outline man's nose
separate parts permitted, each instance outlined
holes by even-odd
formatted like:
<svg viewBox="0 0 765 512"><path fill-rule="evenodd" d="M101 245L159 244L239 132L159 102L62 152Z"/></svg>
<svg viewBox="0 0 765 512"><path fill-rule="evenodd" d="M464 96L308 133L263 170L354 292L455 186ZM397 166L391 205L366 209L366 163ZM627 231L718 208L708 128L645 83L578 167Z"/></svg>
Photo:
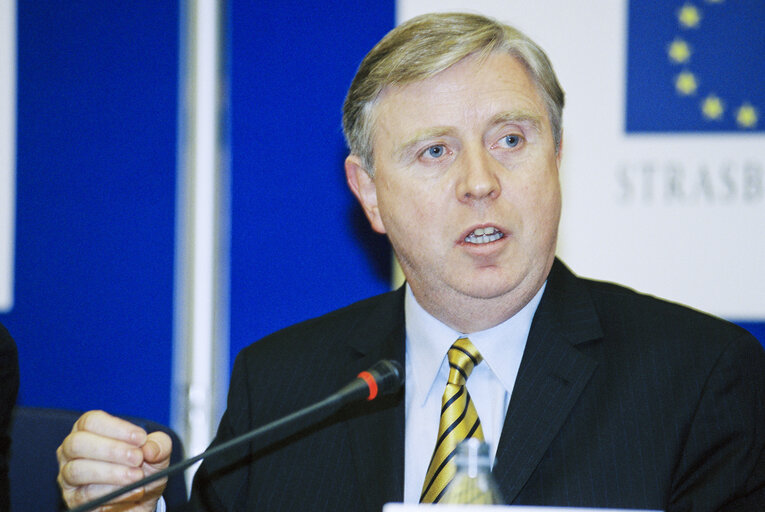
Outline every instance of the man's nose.
<svg viewBox="0 0 765 512"><path fill-rule="evenodd" d="M500 195L501 186L498 174L500 164L488 152L484 147L463 151L460 166L458 180L456 188L457 200L464 202L479 201L488 198L493 199Z"/></svg>

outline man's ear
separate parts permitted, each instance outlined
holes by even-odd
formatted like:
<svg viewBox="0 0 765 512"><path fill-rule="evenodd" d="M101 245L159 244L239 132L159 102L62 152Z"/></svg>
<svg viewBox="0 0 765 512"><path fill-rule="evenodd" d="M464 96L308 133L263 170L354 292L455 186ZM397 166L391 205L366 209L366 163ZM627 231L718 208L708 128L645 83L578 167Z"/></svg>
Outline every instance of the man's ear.
<svg viewBox="0 0 765 512"><path fill-rule="evenodd" d="M384 234L386 231L379 212L376 187L374 180L369 174L362 164L361 160L358 156L351 154L345 159L345 167L347 182L349 187L361 205L372 227L376 232Z"/></svg>

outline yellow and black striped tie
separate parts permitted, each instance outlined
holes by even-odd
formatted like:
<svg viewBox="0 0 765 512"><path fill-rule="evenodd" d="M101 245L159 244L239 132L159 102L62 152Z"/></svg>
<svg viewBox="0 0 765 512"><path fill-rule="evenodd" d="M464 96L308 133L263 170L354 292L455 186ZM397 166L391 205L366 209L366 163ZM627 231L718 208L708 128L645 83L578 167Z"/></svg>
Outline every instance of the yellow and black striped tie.
<svg viewBox="0 0 765 512"><path fill-rule="evenodd" d="M480 354L468 338L459 338L448 351L450 370L447 384L443 397L438 438L423 486L420 503L438 503L456 472L454 457L457 445L464 440L473 437L483 441L484 437L478 415L465 386L466 382L474 367L483 360Z"/></svg>

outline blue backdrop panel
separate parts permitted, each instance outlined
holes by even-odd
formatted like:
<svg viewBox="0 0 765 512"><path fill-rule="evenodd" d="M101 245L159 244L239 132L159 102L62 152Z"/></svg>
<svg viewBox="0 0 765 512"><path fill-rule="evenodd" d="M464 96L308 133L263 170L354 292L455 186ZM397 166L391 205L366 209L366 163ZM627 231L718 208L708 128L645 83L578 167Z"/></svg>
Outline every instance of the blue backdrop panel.
<svg viewBox="0 0 765 512"><path fill-rule="evenodd" d="M96 2L20 1L18 7L18 132L15 306L11 312L0 316L18 343L21 369L20 404L85 409L98 407L168 423L172 354L172 298L177 99L178 11L177 2Z"/></svg>
<svg viewBox="0 0 765 512"><path fill-rule="evenodd" d="M341 130L341 105L351 80L363 56L395 24L394 1L360 3L347 0L318 3L296 2L250 2L233 0L231 10L231 121L232 193L231 288L231 360L246 345L279 328L318 315L389 288L390 251L383 237L373 235L345 184L343 163L346 153Z"/></svg>
<svg viewBox="0 0 765 512"><path fill-rule="evenodd" d="M761 0L740 0L733 2L649 2L633 0L629 2L626 126L628 132L708 132L765 131L765 122L739 125L736 114L738 108L748 103L762 114L765 104L765 68L761 61L765 48L765 36L762 29L765 18L765 3ZM720 97L725 109L719 119L711 120L702 115L701 102L710 95ZM674 84L681 72L693 75L694 86L685 90L687 94L678 93ZM672 42L686 45L688 53L675 53L675 60L670 58L669 49ZM680 7L686 8L685 24L680 21Z"/></svg>

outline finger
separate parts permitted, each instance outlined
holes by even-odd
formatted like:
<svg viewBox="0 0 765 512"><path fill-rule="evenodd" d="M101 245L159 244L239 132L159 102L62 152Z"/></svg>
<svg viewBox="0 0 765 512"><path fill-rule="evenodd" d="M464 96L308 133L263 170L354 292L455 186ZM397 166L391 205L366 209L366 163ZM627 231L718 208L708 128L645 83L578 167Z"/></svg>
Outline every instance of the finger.
<svg viewBox="0 0 765 512"><path fill-rule="evenodd" d="M165 432L157 431L148 435L146 443L142 446L144 462L148 463L155 469L161 469L169 464L169 460L172 452L172 440Z"/></svg>
<svg viewBox="0 0 765 512"><path fill-rule="evenodd" d="M143 466L144 472L147 476L155 473L169 466L170 457L172 449L172 442L169 436L163 432L159 431L149 434L147 441L143 447L145 464ZM147 495L161 495L167 483L167 478L163 478L150 484L146 489Z"/></svg>
<svg viewBox="0 0 765 512"><path fill-rule="evenodd" d="M109 505L100 506L99 511L125 511L138 512L142 510L153 511L156 503L163 491L166 484L166 479L161 479L146 486L128 491L109 501ZM71 478L67 469L59 474L58 480L64 500L70 508L88 503L107 494L115 491L132 482L122 482L118 484L109 484L95 483L73 486L63 480L62 475L67 474ZM106 470L95 467L90 469L104 473ZM83 474L83 479L90 479L91 475Z"/></svg>
<svg viewBox="0 0 765 512"><path fill-rule="evenodd" d="M145 461L142 449L127 442L106 437L86 431L77 431L66 437L57 451L60 467L70 461L76 459L91 459L97 461L108 462L127 466L138 467Z"/></svg>
<svg viewBox="0 0 765 512"><path fill-rule="evenodd" d="M96 484L81 486L64 492L64 498L69 508L90 502L120 488L119 486ZM135 503L141 500L144 496L144 490L139 488L124 494L110 501L109 504L122 503ZM107 511L110 508L106 507Z"/></svg>
<svg viewBox="0 0 765 512"><path fill-rule="evenodd" d="M144 444L147 436L146 432L140 427L120 418L111 415L103 411L96 410L86 412L75 422L72 432L77 432L84 431L127 442L136 446L140 446Z"/></svg>
<svg viewBox="0 0 765 512"><path fill-rule="evenodd" d="M59 471L59 483L63 489L100 484L116 486L124 486L139 480L144 477L144 472L141 468L130 467L104 462L85 459L77 459L64 464Z"/></svg>

